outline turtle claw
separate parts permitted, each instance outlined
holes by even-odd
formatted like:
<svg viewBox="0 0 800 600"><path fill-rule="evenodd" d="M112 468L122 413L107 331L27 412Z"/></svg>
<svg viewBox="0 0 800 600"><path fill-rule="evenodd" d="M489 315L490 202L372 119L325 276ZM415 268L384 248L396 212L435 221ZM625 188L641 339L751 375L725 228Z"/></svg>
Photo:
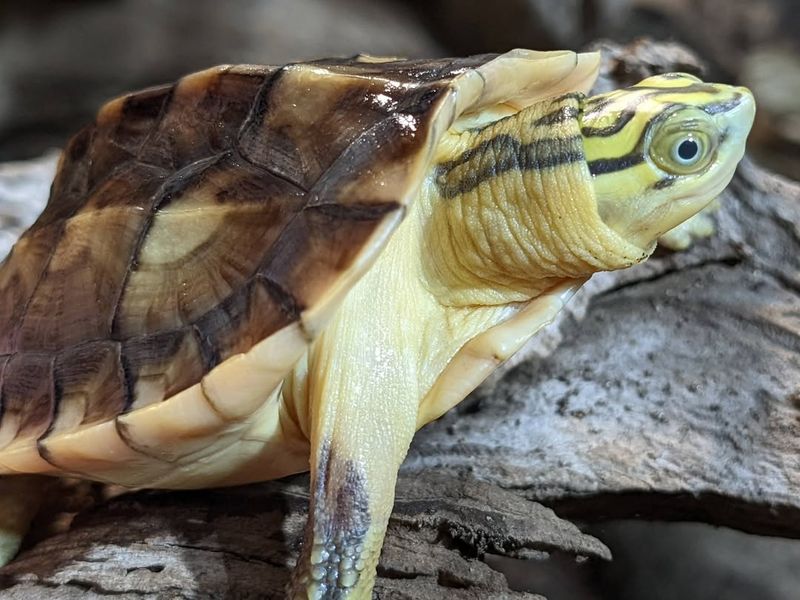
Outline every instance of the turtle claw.
<svg viewBox="0 0 800 600"><path fill-rule="evenodd" d="M25 534L26 533L4 528L0 530L0 567L4 566L11 562L18 552Z"/></svg>
<svg viewBox="0 0 800 600"><path fill-rule="evenodd" d="M51 479L41 476L9 476L0 478L0 567L8 564L16 555L33 519L38 511L43 497L43 489L50 483Z"/></svg>

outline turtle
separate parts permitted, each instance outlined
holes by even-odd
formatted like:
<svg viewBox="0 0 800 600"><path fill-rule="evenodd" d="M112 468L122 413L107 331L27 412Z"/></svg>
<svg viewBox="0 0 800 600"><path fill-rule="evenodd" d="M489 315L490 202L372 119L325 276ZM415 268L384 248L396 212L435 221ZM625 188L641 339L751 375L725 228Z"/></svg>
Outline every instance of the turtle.
<svg viewBox="0 0 800 600"><path fill-rule="evenodd" d="M756 105L747 88L708 83L682 72L652 76L631 87L590 96L601 62L597 52L515 50L504 53L445 59L333 58L276 66L222 65L112 100L68 142L61 156L47 206L0 265L0 561L12 560L50 476L76 477L133 488L187 489L245 484L310 471L309 512L303 543L286 593L291 598L362 598L370 596L399 468L415 432L456 405L553 318L592 273L640 264L654 251L658 238L705 208L727 185L743 153Z"/></svg>

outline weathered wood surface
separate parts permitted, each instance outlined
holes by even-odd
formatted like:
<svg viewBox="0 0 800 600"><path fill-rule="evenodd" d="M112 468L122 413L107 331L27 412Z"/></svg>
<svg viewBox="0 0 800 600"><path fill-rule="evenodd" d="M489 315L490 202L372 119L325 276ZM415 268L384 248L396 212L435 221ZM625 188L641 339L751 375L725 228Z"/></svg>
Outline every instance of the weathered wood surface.
<svg viewBox="0 0 800 600"><path fill-rule="evenodd" d="M112 595L125 599L154 598L281 598L302 536L307 504L307 477L301 476L282 482L197 493L141 493L122 496L77 516L70 530L40 542L0 572L0 597L11 599L40 599L99 598ZM534 599L540 596L508 590L503 575L476 558L486 552L523 558L557 550L589 557L610 558L606 546L555 516L551 510L490 485L434 474L404 479L398 487L397 500L383 552L376 590L380 598L407 599L431 598L448 599Z"/></svg>
<svg viewBox="0 0 800 600"><path fill-rule="evenodd" d="M634 270L595 277L547 334L539 337L522 362L486 385L455 411L418 433L399 482L399 498L383 555L377 589L379 598L528 598L534 595L508 590L503 577L480 559L487 553L527 557L558 549L577 556L606 557L605 548L528 500L544 501L562 516L586 521L618 516L694 519L765 533L800 538L800 187L745 162L721 204L717 235L682 253L663 252ZM278 598L296 549L304 510L303 478L231 490L187 493L146 493L120 497L79 514L69 531L40 541L2 571L2 598L54 598L118 596L125 598ZM693 70L695 60L675 49L642 44L623 50L611 47L605 77L633 78L673 61ZM12 180L41 188L47 165L0 169L0 196ZM36 201L23 193L24 205L35 213Z"/></svg>

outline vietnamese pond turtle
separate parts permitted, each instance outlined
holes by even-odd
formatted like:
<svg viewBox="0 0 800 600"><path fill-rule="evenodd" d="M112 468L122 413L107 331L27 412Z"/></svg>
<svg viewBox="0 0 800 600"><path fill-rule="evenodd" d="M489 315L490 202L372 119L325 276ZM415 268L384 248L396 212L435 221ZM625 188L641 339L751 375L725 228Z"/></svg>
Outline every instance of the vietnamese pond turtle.
<svg viewBox="0 0 800 600"><path fill-rule="evenodd" d="M592 273L629 267L648 258L658 238L705 208L727 185L741 156L754 114L754 99L745 88L707 83L679 72L651 77L632 87L589 97L601 60L596 53L513 51L504 54L429 60L384 59L364 56L274 66L220 66L113 100L65 146L45 211L18 241L0 269L0 561L12 559L37 507L46 476L71 476L137 488L181 489L244 484L310 470L310 506L305 538L287 593L292 598L368 598L393 500L396 474L416 430L452 408L554 316Z"/></svg>

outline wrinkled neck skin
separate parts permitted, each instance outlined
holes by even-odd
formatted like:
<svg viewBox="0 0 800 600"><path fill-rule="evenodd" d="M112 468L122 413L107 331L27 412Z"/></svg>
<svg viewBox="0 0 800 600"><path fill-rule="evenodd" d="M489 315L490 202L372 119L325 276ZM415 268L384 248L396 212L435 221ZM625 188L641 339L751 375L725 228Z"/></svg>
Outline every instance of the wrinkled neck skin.
<svg viewBox="0 0 800 600"><path fill-rule="evenodd" d="M646 258L653 250L630 244L603 223L598 214L591 177L585 163L578 118L582 97L574 95L540 103L479 129L449 132L441 143L433 167L418 200L424 219L424 270L427 286L444 306L491 306L528 301L564 280L585 278L598 271L625 268Z"/></svg>
<svg viewBox="0 0 800 600"><path fill-rule="evenodd" d="M307 439L319 441L332 431L382 431L388 418L394 430L411 430L446 411L453 402L422 408L423 419L407 407L437 401L425 397L465 343L517 314L528 302L567 280L579 283L597 270L623 268L645 258L650 253L627 243L599 219L576 120L578 101L573 97L538 105L480 129L448 133L442 141L431 170L404 219L372 267L350 291L329 324L283 384L282 396L300 431ZM386 462L403 460L405 439L396 444L380 435L368 449L364 463L384 470ZM346 401L347 409L326 410L338 400ZM384 462L371 460L382 455ZM367 477L381 477L377 471Z"/></svg>

